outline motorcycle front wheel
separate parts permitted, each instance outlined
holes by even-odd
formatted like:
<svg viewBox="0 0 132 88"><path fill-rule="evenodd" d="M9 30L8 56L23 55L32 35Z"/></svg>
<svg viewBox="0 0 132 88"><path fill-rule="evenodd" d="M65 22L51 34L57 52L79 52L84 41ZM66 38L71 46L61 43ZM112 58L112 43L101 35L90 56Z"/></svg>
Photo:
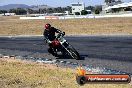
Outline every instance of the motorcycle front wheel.
<svg viewBox="0 0 132 88"><path fill-rule="evenodd" d="M74 59L79 60L80 58L80 56L78 52L73 48L67 48L68 51L70 56Z"/></svg>

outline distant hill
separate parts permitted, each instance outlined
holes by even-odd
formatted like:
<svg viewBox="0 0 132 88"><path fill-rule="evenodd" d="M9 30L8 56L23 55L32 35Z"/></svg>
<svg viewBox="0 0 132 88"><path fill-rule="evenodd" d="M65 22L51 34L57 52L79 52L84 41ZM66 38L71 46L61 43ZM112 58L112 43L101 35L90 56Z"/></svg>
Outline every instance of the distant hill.
<svg viewBox="0 0 132 88"><path fill-rule="evenodd" d="M0 10L9 10L15 8L30 8L30 6L23 4L7 4L9 5L0 6Z"/></svg>
<svg viewBox="0 0 132 88"><path fill-rule="evenodd" d="M30 6L23 4L7 4L9 5L0 6L0 10L9 10L15 8L29 8L35 10L43 9L44 8L54 8L46 5L40 5L36 6L34 5Z"/></svg>

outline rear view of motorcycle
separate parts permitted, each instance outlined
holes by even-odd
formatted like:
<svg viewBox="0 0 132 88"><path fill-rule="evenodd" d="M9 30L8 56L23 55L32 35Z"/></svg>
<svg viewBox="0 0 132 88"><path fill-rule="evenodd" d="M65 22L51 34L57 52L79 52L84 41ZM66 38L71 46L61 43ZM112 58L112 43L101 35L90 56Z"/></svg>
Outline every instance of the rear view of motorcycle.
<svg viewBox="0 0 132 88"><path fill-rule="evenodd" d="M79 54L74 47L67 42L66 39L63 38L64 34L60 33L56 36L56 37L54 41L52 41L51 46L54 53L53 55L52 53L53 56L58 57L67 57L67 56L73 59L79 60L80 59L80 55Z"/></svg>

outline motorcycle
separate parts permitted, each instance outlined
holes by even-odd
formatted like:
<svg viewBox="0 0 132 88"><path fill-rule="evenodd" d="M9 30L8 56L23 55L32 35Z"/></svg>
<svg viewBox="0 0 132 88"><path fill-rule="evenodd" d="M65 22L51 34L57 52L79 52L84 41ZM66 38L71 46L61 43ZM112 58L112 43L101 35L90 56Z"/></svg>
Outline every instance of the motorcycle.
<svg viewBox="0 0 132 88"><path fill-rule="evenodd" d="M67 56L72 58L73 59L79 60L80 59L80 55L79 54L74 47L67 42L65 38L64 40L64 35L66 34L61 33L60 32L52 42L50 46L52 48L53 52L54 53L50 53L54 56L57 57L67 57Z"/></svg>

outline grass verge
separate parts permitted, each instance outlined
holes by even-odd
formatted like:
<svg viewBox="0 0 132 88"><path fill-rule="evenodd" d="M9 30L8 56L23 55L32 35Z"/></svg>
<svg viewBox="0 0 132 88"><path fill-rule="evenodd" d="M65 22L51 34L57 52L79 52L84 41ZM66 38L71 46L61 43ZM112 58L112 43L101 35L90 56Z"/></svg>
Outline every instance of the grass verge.
<svg viewBox="0 0 132 88"><path fill-rule="evenodd" d="M131 35L132 33L132 18L109 18L91 19L76 19L58 20L20 20L19 17L0 17L0 35L41 35L43 34L43 30L44 24L49 23L53 26L66 32L66 35L99 35L107 35L111 34L126 35Z"/></svg>
<svg viewBox="0 0 132 88"><path fill-rule="evenodd" d="M73 70L69 68L61 68L54 65L45 64L28 61L24 61L16 59L2 59L1 57L0 62L0 88L131 88L132 86L128 84L87 84L83 86L79 86L76 82L75 77L75 70Z"/></svg>

